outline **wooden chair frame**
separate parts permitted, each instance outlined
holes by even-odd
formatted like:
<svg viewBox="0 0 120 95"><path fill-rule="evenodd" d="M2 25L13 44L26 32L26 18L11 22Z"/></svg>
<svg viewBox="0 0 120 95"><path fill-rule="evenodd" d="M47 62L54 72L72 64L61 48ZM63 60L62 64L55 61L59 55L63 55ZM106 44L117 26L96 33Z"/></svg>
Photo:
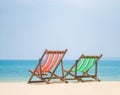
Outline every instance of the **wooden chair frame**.
<svg viewBox="0 0 120 95"><path fill-rule="evenodd" d="M94 81L92 80L84 80L81 78L91 78L97 81L101 81L97 78L98 68L98 62L101 57L102 57L102 53L100 56L86 56L83 54L77 59L79 60L76 60L75 64L67 71L68 70L63 70L66 72L65 77L66 80L75 80L83 82L86 81ZM85 73L84 71L82 75L78 75L77 67L79 62L82 58L97 58L97 60L95 64L95 71L93 75L92 75L88 73L89 71L88 69ZM72 72L71 74L71 72L74 67L75 69L74 75ZM68 75L70 75L74 78L67 78Z"/></svg>
<svg viewBox="0 0 120 95"><path fill-rule="evenodd" d="M29 70L32 74L28 82L29 83L42 82L47 82L45 83L49 84L51 79L59 79L64 82L67 82L64 77L64 68L62 59L63 59L63 58L67 51L67 49L63 51L50 51L46 49L43 54L41 58L39 60L38 64L35 69L34 71L30 70ZM42 66L41 66L43 58L44 58L45 54L63 54L63 55L61 59L61 60L59 60L57 65L55 67L54 65L54 70L48 71L47 73L51 74L49 76L45 76L42 72ZM60 64L61 64L62 76L57 76L59 75L55 74L55 72ZM39 81L32 81L33 76L35 76L39 78L41 80ZM36 74L35 72L40 65L40 74Z"/></svg>

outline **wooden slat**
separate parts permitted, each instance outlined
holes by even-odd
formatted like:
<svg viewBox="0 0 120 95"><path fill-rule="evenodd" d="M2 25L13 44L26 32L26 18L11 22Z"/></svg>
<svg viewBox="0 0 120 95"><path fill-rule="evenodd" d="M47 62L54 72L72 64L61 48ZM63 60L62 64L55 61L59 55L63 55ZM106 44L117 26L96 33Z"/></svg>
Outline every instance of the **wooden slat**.
<svg viewBox="0 0 120 95"><path fill-rule="evenodd" d="M66 49L65 51L53 50L55 51L51 50L46 50L45 54L51 54L52 53L53 54L60 53L58 54L63 53L64 53L68 50Z"/></svg>
<svg viewBox="0 0 120 95"><path fill-rule="evenodd" d="M102 57L102 53L100 56L94 55L85 55L83 54L82 58L97 58Z"/></svg>

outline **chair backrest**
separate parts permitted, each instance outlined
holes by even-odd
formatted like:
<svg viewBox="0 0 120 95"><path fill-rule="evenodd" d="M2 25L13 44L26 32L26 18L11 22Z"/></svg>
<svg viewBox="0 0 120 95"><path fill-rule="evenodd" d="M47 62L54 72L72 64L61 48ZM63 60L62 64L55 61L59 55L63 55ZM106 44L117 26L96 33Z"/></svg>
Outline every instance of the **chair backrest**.
<svg viewBox="0 0 120 95"><path fill-rule="evenodd" d="M45 51L41 59L40 66L41 64L41 69L42 73L50 71L52 68L61 62L67 50L67 49L63 51L53 51L45 50ZM40 68L37 68L39 69L35 70L39 72L40 70Z"/></svg>
<svg viewBox="0 0 120 95"><path fill-rule="evenodd" d="M77 68L74 68L73 67L72 72L75 72L75 69L77 69L78 72L85 72L89 70L93 67L93 65L97 63L98 61L102 56L103 55L97 56L88 56L82 55L78 60L77 64Z"/></svg>

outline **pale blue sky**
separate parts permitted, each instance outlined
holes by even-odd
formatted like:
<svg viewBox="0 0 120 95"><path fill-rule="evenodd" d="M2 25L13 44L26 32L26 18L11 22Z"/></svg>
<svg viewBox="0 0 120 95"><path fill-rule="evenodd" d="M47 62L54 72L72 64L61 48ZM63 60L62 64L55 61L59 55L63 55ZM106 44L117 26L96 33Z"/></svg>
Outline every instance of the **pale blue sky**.
<svg viewBox="0 0 120 95"><path fill-rule="evenodd" d="M91 54L95 55L97 54L101 54L101 53L106 57L120 57L120 0L0 0L0 59L38 59L42 54L45 49L59 50L68 49L68 53L66 54L65 59L76 59L83 53L88 55Z"/></svg>

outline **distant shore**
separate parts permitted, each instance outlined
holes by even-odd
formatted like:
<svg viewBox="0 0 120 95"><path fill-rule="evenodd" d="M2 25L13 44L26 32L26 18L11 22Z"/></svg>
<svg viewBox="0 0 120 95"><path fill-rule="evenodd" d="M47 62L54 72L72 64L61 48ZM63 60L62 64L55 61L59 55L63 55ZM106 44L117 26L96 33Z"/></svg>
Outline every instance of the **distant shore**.
<svg viewBox="0 0 120 95"><path fill-rule="evenodd" d="M28 84L24 82L0 82L0 95L120 95L120 82L116 81L117 82L93 82L77 83L54 83L50 84L42 83L42 84L40 83Z"/></svg>

